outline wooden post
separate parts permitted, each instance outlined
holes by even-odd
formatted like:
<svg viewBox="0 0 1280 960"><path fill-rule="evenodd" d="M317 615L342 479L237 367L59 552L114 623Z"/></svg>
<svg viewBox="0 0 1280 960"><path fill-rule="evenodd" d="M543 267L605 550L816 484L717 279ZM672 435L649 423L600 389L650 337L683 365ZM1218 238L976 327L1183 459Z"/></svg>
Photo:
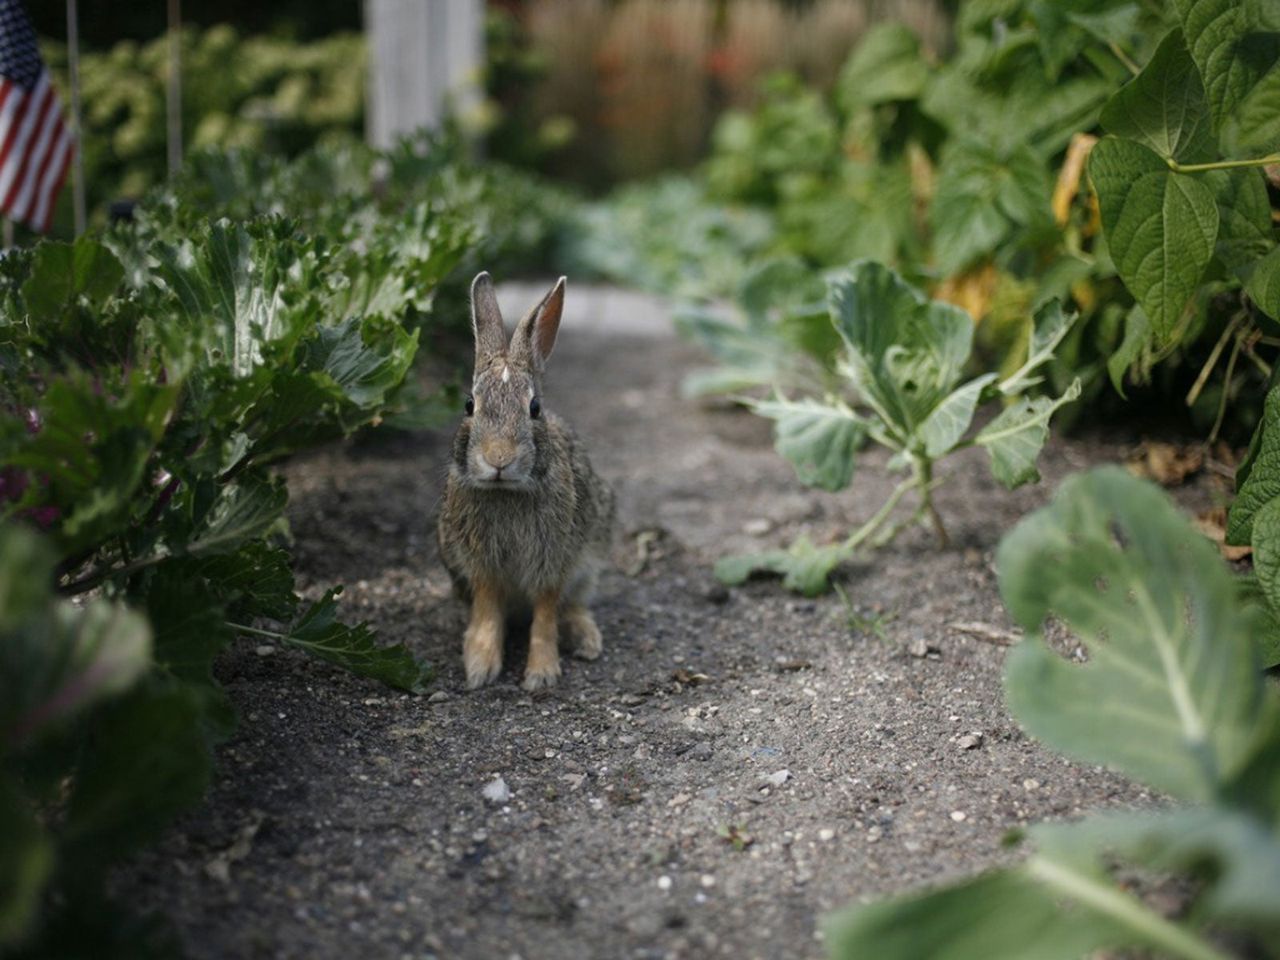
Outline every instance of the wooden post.
<svg viewBox="0 0 1280 960"><path fill-rule="evenodd" d="M77 0L67 0L66 8L67 22L68 64L71 106L71 132L74 139L73 205L75 237L84 234L86 226L86 187L84 174L82 117L78 65L79 54L78 43L78 21ZM5 247L12 246L12 222L5 220Z"/></svg>
<svg viewBox="0 0 1280 960"><path fill-rule="evenodd" d="M366 139L375 147L386 148L420 128L437 129L448 109L463 113L474 108L481 98L478 81L483 60L483 5L481 0L367 0L364 6L369 53L369 73Z"/></svg>
<svg viewBox="0 0 1280 960"><path fill-rule="evenodd" d="M166 96L168 168L171 175L181 168L183 156L181 86L181 23L180 0L168 0L168 63Z"/></svg>
<svg viewBox="0 0 1280 960"><path fill-rule="evenodd" d="M0 243L4 250L10 250L14 245L14 224L12 219L8 217L3 217L3 224L2 237L0 237Z"/></svg>

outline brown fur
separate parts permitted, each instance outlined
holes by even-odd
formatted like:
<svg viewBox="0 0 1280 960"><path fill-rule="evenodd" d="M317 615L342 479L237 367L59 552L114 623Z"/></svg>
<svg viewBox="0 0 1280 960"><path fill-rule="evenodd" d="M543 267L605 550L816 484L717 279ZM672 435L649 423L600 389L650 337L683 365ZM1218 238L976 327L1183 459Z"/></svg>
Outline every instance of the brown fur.
<svg viewBox="0 0 1280 960"><path fill-rule="evenodd" d="M533 619L525 688L534 689L554 683L560 674L557 645L562 626L577 655L593 660L601 650L601 635L585 605L593 588L597 568L608 554L615 518L613 494L592 468L583 448L562 420L545 411L536 419L530 415L530 398L540 397L542 370L554 344L564 292L563 280L522 320L505 350L505 336L488 276L482 273L473 285L473 312L477 349L473 389L474 413L462 422L457 432L438 527L441 555L460 593L472 601L471 617L464 641L464 663L471 688L491 681L500 670L506 615L517 609L532 609ZM496 468L501 482L491 480Z"/></svg>

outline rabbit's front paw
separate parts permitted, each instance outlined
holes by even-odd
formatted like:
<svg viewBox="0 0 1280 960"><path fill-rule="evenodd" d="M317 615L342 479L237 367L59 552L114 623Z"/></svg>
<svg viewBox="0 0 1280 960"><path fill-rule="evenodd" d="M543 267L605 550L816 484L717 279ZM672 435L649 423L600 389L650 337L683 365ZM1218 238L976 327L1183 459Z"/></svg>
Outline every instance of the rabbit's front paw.
<svg viewBox="0 0 1280 960"><path fill-rule="evenodd" d="M478 624L474 623L467 628L464 641L464 662L468 689L475 689L488 683L497 677L501 670L503 637L500 622L487 621Z"/></svg>
<svg viewBox="0 0 1280 960"><path fill-rule="evenodd" d="M551 687L556 684L561 674L561 669L558 656L546 662L536 662L532 658L526 670L522 686L527 691L531 692Z"/></svg>

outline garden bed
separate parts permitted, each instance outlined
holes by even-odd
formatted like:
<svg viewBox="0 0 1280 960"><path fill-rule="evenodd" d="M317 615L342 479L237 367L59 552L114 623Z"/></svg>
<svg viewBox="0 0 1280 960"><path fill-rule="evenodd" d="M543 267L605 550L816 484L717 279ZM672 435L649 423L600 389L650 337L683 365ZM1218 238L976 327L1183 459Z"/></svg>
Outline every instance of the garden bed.
<svg viewBox="0 0 1280 960"><path fill-rule="evenodd" d="M1001 536L1070 472L1124 457L1135 438L1051 439L1040 462L1044 483L1007 493L993 481L981 450L958 453L936 498L954 543L939 553L928 530L916 529L837 577L845 595L803 601L765 580L726 590L711 577L710 564L725 551L779 545L807 532L818 542L847 531L882 503L895 482L875 453L843 494L806 491L772 449L768 422L725 407L703 407L680 397L680 378L701 359L671 332L665 304L612 289L570 289L563 332L549 372L546 401L588 440L596 466L618 489L623 530L595 606L606 649L596 663L567 662L558 688L532 697L519 687L524 638L515 632L500 680L479 692L466 692L459 654L466 613L436 556L433 515L447 463L447 435L371 436L298 459L287 465L296 570L305 593L344 581L347 616L368 619L385 642L404 642L439 668L429 695L409 697L274 647L241 643L217 668L242 721L220 753L217 780L204 804L116 876L116 892L169 915L191 957L820 957L822 918L853 900L959 875L1001 860L1004 834L1028 822L1150 802L1149 793L1103 771L1071 764L1032 743L1006 714L999 680L1011 627L999 598L991 558ZM534 296L533 286L503 289L508 316ZM1208 506L1208 488L1186 488L1188 505ZM510 794L503 802L484 795L499 776Z"/></svg>

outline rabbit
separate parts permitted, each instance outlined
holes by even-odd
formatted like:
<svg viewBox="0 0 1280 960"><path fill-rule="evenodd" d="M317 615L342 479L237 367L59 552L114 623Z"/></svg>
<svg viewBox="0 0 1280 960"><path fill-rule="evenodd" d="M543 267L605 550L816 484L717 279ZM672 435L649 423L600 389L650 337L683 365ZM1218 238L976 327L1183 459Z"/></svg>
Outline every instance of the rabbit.
<svg viewBox="0 0 1280 960"><path fill-rule="evenodd" d="M558 644L562 630L573 655L592 661L602 653L602 635L586 605L612 542L616 514L613 492L593 470L585 450L564 422L541 406L543 372L554 347L564 302L566 278L561 277L550 292L519 322L509 344L489 273L480 272L471 287L475 356L472 391L455 438L437 529L440 553L460 597L470 600L470 619L464 635L463 656L468 688L475 689L493 680L501 670L507 614L532 609L529 654L522 687L532 692L555 684L561 673Z"/></svg>

